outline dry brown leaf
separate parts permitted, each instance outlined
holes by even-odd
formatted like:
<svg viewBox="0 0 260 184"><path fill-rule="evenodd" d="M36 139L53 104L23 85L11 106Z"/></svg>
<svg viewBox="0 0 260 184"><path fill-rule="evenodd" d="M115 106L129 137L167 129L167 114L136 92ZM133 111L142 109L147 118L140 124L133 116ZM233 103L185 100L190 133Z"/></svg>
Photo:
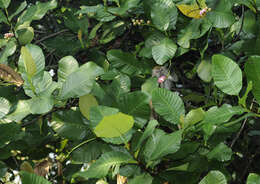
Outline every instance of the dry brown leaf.
<svg viewBox="0 0 260 184"><path fill-rule="evenodd" d="M0 64L0 79L4 80L4 81L12 83L18 86L21 86L23 83L24 82L20 75L16 72L10 67L4 64Z"/></svg>

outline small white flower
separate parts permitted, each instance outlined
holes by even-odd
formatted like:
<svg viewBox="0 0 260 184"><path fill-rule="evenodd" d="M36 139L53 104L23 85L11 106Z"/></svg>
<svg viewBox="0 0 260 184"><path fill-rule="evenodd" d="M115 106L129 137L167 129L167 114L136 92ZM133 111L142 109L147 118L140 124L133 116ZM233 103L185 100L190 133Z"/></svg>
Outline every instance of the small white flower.
<svg viewBox="0 0 260 184"><path fill-rule="evenodd" d="M55 74L54 70L52 68L49 72L49 74L53 77Z"/></svg>

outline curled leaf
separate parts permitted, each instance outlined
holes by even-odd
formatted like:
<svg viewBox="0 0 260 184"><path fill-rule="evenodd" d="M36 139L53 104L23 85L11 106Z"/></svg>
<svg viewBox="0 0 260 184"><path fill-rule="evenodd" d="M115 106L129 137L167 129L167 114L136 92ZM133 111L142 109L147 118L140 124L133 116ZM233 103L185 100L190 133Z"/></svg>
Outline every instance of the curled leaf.
<svg viewBox="0 0 260 184"><path fill-rule="evenodd" d="M18 86L21 86L23 83L24 82L20 75L16 72L10 67L4 64L0 64L0 79L4 80L4 81L12 83Z"/></svg>

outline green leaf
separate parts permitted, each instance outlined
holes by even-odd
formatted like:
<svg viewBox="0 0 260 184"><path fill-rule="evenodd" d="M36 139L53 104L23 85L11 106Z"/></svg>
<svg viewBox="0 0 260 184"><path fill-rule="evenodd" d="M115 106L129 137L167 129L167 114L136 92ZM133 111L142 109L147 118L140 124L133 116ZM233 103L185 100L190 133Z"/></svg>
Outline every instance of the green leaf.
<svg viewBox="0 0 260 184"><path fill-rule="evenodd" d="M161 43L152 47L152 54L153 58L156 62L157 64L162 65L169 60L173 58L177 49L177 47L175 43L170 39L169 38L165 38L160 42Z"/></svg>
<svg viewBox="0 0 260 184"><path fill-rule="evenodd" d="M63 82L62 88L60 94L60 98L65 99L82 96L87 94L91 91L96 78L98 76L102 75L104 72L104 70L93 62L88 62L80 67L79 69L69 75L64 83Z"/></svg>
<svg viewBox="0 0 260 184"><path fill-rule="evenodd" d="M173 1L169 0L162 1L156 0L158 1L153 2L150 4L151 8L151 16L153 24L160 30L163 31L175 29L175 25L177 21L178 13L177 9Z"/></svg>
<svg viewBox="0 0 260 184"><path fill-rule="evenodd" d="M19 100L14 111L6 116L6 119L17 122L19 122L28 115L30 114L30 111L29 100Z"/></svg>
<svg viewBox="0 0 260 184"><path fill-rule="evenodd" d="M233 155L232 149L231 149L226 145L224 143L220 143L215 147L214 147L212 151L211 151L207 154L207 158L210 159L208 160L215 159L221 162L229 161L231 159L232 153Z"/></svg>
<svg viewBox="0 0 260 184"><path fill-rule="evenodd" d="M253 82L253 92L254 96L260 105L260 72L259 74L260 68L260 56L251 56L248 60L245 65L245 70L248 80Z"/></svg>
<svg viewBox="0 0 260 184"><path fill-rule="evenodd" d="M162 88L156 88L152 93L152 103L154 108L156 112L160 115L166 120L174 124L179 124L181 115L184 115L185 113L184 105L182 100L177 93L174 93L166 89Z"/></svg>
<svg viewBox="0 0 260 184"><path fill-rule="evenodd" d="M117 75L110 85L107 87L106 91L109 95L109 96L113 97L114 102L115 101L122 95L129 92L130 90L131 83L130 79L127 75L123 74L119 74L121 75Z"/></svg>
<svg viewBox="0 0 260 184"><path fill-rule="evenodd" d="M0 138L0 148L1 148L8 144L12 141L17 139L19 137L18 134L19 134L21 130L20 129L20 125L19 125L15 123L9 123L5 124L0 124L0 133L1 131Z"/></svg>
<svg viewBox="0 0 260 184"><path fill-rule="evenodd" d="M5 164L4 162L0 161L0 178L3 178L5 175L8 169L8 168Z"/></svg>
<svg viewBox="0 0 260 184"><path fill-rule="evenodd" d="M90 109L90 126L93 130L105 116L108 116L116 114L120 111L119 110L115 108L103 106L98 105L100 106L95 106Z"/></svg>
<svg viewBox="0 0 260 184"><path fill-rule="evenodd" d="M34 29L31 27L24 27L24 26L21 28L18 27L17 32L19 42L21 45L25 45L28 44L33 40L34 36Z"/></svg>
<svg viewBox="0 0 260 184"><path fill-rule="evenodd" d="M27 45L22 47L21 49L21 53L18 64L19 66L19 70L22 74L27 73L32 76L35 75L35 76L40 75L42 75L45 67L45 59L42 50L39 46L31 44L29 44ZM23 78L25 78L23 74Z"/></svg>
<svg viewBox="0 0 260 184"><path fill-rule="evenodd" d="M91 160L95 160L102 154L111 151L111 149L107 144L97 141L93 141L85 145L84 145L80 147L79 148L72 152L71 157L72 155L72 160L78 163L87 163L93 161Z"/></svg>
<svg viewBox="0 0 260 184"><path fill-rule="evenodd" d="M202 60L197 69L197 73L200 78L201 79L205 82L210 82L212 78L212 73L211 71L212 65L209 61L203 60Z"/></svg>
<svg viewBox="0 0 260 184"><path fill-rule="evenodd" d="M121 111L122 112L129 114L133 116L148 119L150 115L150 110L148 96L140 91L134 91L136 92L127 93L120 96L118 100L119 108Z"/></svg>
<svg viewBox="0 0 260 184"><path fill-rule="evenodd" d="M134 123L134 121L133 117L119 112L119 113L107 116L104 116L104 117L95 128L94 130L95 134L99 137L105 137L109 138L121 136L122 135L131 129Z"/></svg>
<svg viewBox="0 0 260 184"><path fill-rule="evenodd" d="M99 4L100 5L92 6L80 6L81 10L80 10L76 13L81 14L79 13L86 14L91 18L94 18L101 22L108 22L114 19L116 16L113 15L108 12L103 5Z"/></svg>
<svg viewBox="0 0 260 184"><path fill-rule="evenodd" d="M212 74L214 81L215 85L219 88L225 93L231 95L238 95L242 87L242 72L238 65L235 62L229 58L225 56L221 55L213 55L212 60Z"/></svg>
<svg viewBox="0 0 260 184"><path fill-rule="evenodd" d="M90 108L94 106L98 106L98 103L96 99L93 95L89 94L82 96L79 98L79 108L82 114L88 119L90 119Z"/></svg>
<svg viewBox="0 0 260 184"><path fill-rule="evenodd" d="M9 4L10 4L11 0L0 0L0 7L3 8L8 8Z"/></svg>
<svg viewBox="0 0 260 184"><path fill-rule="evenodd" d="M7 113L8 115L8 113L10 109L11 105L8 100L2 97L0 97L0 119L3 118Z"/></svg>
<svg viewBox="0 0 260 184"><path fill-rule="evenodd" d="M131 140L133 135L135 131L134 129L130 129L130 130L123 134L119 137L115 137L109 138L104 137L101 139L107 143L116 144L114 145L126 144Z"/></svg>
<svg viewBox="0 0 260 184"><path fill-rule="evenodd" d="M146 143L143 151L142 154L144 157L147 163L149 163L149 161L154 161L159 159L166 155L170 154L171 153L175 153L180 148L180 144L182 139L182 130L169 134L167 134L163 131L157 128L149 138Z"/></svg>
<svg viewBox="0 0 260 184"><path fill-rule="evenodd" d="M4 23L8 24L8 22L5 15L1 9L0 11L0 23L4 22ZM1 4L0 6L1 8Z"/></svg>
<svg viewBox="0 0 260 184"><path fill-rule="evenodd" d="M12 13L9 17L10 20L13 20L11 19L20 13L26 8L27 4L27 2L25 1L21 3L14 13Z"/></svg>
<svg viewBox="0 0 260 184"><path fill-rule="evenodd" d="M34 20L39 20L43 18L43 17L47 12L48 11L53 9L57 7L57 3L56 0L51 0L51 1L44 3L37 1L36 4L31 6L26 9L18 19L17 25L20 25L26 22L27 24L31 24L29 23Z"/></svg>
<svg viewBox="0 0 260 184"><path fill-rule="evenodd" d="M190 46L190 40L195 39L197 39L201 37L210 29L211 25L209 21L206 20L208 19L193 19L187 26L182 29L178 35L178 42L177 40L178 45L179 45L184 48L189 48Z"/></svg>
<svg viewBox="0 0 260 184"><path fill-rule="evenodd" d="M205 117L203 121L203 123L211 123L217 125L219 125L230 120L231 117L235 115L239 115L245 112L245 111L242 107L238 106L232 106L227 104L223 104L222 106L218 108L217 106L212 107L206 112Z"/></svg>
<svg viewBox="0 0 260 184"><path fill-rule="evenodd" d="M132 157L127 154L122 152L112 151L113 152L109 152L102 154L102 155L97 161L90 165L90 167L87 171L78 173L77 172L76 176L80 176L86 178L100 178L105 177L108 173L109 170L112 166L121 164L126 163L132 163L136 162L132 159Z"/></svg>
<svg viewBox="0 0 260 184"><path fill-rule="evenodd" d="M207 17L212 23L213 27L220 28L226 28L230 26L235 22L235 18L232 11L232 1L228 0L220 0L222 1L215 2L214 6L217 7L211 11L207 13Z"/></svg>
<svg viewBox="0 0 260 184"><path fill-rule="evenodd" d="M159 80L154 77L148 79L144 82L146 83L143 83L141 87L141 91L146 94L149 98L149 101L152 97L152 91L158 87L158 83L157 80Z"/></svg>
<svg viewBox="0 0 260 184"><path fill-rule="evenodd" d="M20 171L19 173L21 177L22 183L25 184L29 183L34 184L52 184L47 180L45 178L33 173L31 173L24 171Z"/></svg>
<svg viewBox="0 0 260 184"><path fill-rule="evenodd" d="M139 149L142 143L152 134L155 129L155 128L158 124L159 123L155 120L150 120L148 123L148 124L144 132L136 144L134 144L132 149L135 151Z"/></svg>
<svg viewBox="0 0 260 184"><path fill-rule="evenodd" d="M60 136L67 138L71 140L82 140L90 131L88 127L82 118L81 114L78 110L74 111L72 110L68 110L70 111L62 111L54 113L53 113L52 117L51 126Z"/></svg>
<svg viewBox="0 0 260 184"><path fill-rule="evenodd" d="M10 40L3 45L4 47L1 48L2 51L0 53L0 63L4 63L7 64L7 60L9 56L13 55L15 52L17 47L16 42L12 39ZM0 15L1 17L1 12Z"/></svg>
<svg viewBox="0 0 260 184"><path fill-rule="evenodd" d="M155 160L160 158L171 153L174 153L178 151L179 150L182 138L182 130L180 130L173 133L164 135L159 138L158 144L157 144L155 149L152 153L150 157L150 160Z"/></svg>
<svg viewBox="0 0 260 184"><path fill-rule="evenodd" d="M260 184L260 176L259 175L254 173L250 173L247 179L247 183L245 184Z"/></svg>
<svg viewBox="0 0 260 184"><path fill-rule="evenodd" d="M29 100L28 103L30 107L30 112L33 114L42 114L47 112L51 110L54 104L54 101L52 97L50 96L43 95L41 96L37 96L31 97L33 98Z"/></svg>
<svg viewBox="0 0 260 184"><path fill-rule="evenodd" d="M225 176L219 171L211 171L198 183L201 184L214 184L212 183L217 184L227 184L227 182Z"/></svg>
<svg viewBox="0 0 260 184"><path fill-rule="evenodd" d="M153 178L153 177L148 174L141 174L143 175L135 176L133 179L129 180L128 184L140 184L142 183L145 184L143 183L148 184L152 184Z"/></svg>
<svg viewBox="0 0 260 184"><path fill-rule="evenodd" d="M229 121L231 117L235 115L239 115L245 112L245 111L242 107L238 106L232 106L227 104L223 104L219 109L217 106L212 107L205 113L205 117L203 121L201 123L203 126L204 135L206 140L212 135L217 127Z"/></svg>
<svg viewBox="0 0 260 184"><path fill-rule="evenodd" d="M122 50L118 50L112 49L114 50L109 50L107 53L107 57L108 59L111 63L111 67L119 69L122 73L124 73L128 75L132 75L140 73L140 70L141 72L143 68L139 61L137 60L133 54L126 52L120 51Z"/></svg>
<svg viewBox="0 0 260 184"><path fill-rule="evenodd" d="M201 108L196 108L198 109L193 109L189 111L189 113L185 116L184 121L184 127L189 127L187 126L193 125L204 119L205 113L205 111Z"/></svg>
<svg viewBox="0 0 260 184"><path fill-rule="evenodd" d="M76 71L79 67L79 65L76 59L72 56L66 56L62 58L61 58L58 63L59 67L58 72L58 81L60 82L64 82L70 74Z"/></svg>

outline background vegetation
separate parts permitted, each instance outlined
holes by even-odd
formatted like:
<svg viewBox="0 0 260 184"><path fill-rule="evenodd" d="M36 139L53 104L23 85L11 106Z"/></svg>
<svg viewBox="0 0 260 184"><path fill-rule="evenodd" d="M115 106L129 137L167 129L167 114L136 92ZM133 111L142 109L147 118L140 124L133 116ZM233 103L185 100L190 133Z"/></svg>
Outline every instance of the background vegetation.
<svg viewBox="0 0 260 184"><path fill-rule="evenodd" d="M0 183L11 184L21 180L23 184L75 183L80 184L100 183L135 184L213 184L237 183L260 184L260 144L259 140L260 132L260 29L260 1L256 0L89 0L60 0L40 1L0 0L0 125Z"/></svg>

